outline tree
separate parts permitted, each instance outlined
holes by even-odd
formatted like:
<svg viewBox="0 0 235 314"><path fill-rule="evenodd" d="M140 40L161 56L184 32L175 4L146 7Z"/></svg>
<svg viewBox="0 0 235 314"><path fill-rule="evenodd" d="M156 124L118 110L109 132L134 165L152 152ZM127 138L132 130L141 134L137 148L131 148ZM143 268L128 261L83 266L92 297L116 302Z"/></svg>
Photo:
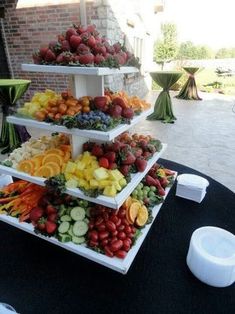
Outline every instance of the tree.
<svg viewBox="0 0 235 314"><path fill-rule="evenodd" d="M178 47L177 46L177 32L176 25L171 23L161 24L161 29L162 39L156 41L154 45L154 61L162 65L162 70L164 66L164 62L169 62L173 60L176 56Z"/></svg>
<svg viewBox="0 0 235 314"><path fill-rule="evenodd" d="M182 43L181 44L178 51L178 56L177 54L178 59L208 59L212 58L213 54L213 52L207 46L199 45L198 46L193 44L191 41L187 41Z"/></svg>

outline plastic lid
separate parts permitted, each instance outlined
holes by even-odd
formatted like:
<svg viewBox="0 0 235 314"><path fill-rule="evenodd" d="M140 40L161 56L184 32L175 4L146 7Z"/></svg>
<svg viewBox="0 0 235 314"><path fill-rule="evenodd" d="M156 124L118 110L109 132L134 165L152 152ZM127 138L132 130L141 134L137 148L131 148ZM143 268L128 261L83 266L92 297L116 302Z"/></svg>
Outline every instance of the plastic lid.
<svg viewBox="0 0 235 314"><path fill-rule="evenodd" d="M203 177L191 174L182 174L177 177L177 180L179 184L194 188L199 189L206 189L206 188L209 184L208 180L207 180L204 178Z"/></svg>

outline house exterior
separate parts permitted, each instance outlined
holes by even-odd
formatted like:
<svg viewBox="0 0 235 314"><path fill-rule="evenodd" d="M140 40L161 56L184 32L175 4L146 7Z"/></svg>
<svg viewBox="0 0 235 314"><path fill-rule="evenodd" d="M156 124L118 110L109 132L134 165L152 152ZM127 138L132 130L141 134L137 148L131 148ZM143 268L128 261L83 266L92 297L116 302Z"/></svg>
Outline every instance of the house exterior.
<svg viewBox="0 0 235 314"><path fill-rule="evenodd" d="M4 49L10 76L14 78L30 79L32 82L28 93L32 95L36 91L44 91L47 87L60 92L68 88L69 82L69 77L64 75L27 72L21 71L21 63L32 63L32 53L42 45L57 39L57 35L68 29L72 23L76 24L80 23L95 24L100 34L109 38L112 44L118 41L124 44L139 57L142 65L141 70L139 74L120 75L107 77L105 79L105 85L114 91L119 90L125 90L130 94L135 94L143 97L151 87L151 80L148 72L151 68L153 51L154 36L156 29L160 27L158 20L158 13L162 11L163 5L162 1L121 0L79 0L0 0L0 10L4 11L1 19L1 33L2 45ZM3 66L0 67L2 73Z"/></svg>

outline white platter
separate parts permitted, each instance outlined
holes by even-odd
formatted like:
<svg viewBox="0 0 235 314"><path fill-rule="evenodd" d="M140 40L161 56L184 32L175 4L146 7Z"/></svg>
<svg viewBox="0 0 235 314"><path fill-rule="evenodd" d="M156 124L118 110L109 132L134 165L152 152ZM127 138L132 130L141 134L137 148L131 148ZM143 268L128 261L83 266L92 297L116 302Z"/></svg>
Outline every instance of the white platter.
<svg viewBox="0 0 235 314"><path fill-rule="evenodd" d="M152 211L153 215L153 220L150 224L145 226L142 230L142 234L137 240L135 245L131 249L123 260L115 257L113 258L108 257L100 253L98 253L88 248L83 245L76 245L71 242L67 243L63 243L59 242L56 238L52 237L46 237L42 235L36 234L33 230L33 225L24 222L20 223L17 218L16 218L2 214L0 216L0 220L15 227L47 241L86 258L123 274L127 273L132 263L151 227L155 219L161 208L162 204L158 204L160 205L155 206ZM166 194L164 198L166 198L171 188L166 188ZM175 173L175 177L178 175Z"/></svg>
<svg viewBox="0 0 235 314"><path fill-rule="evenodd" d="M76 188L72 189L70 188L66 190L66 193L73 196L83 199L87 200L94 203L103 205L114 209L118 209L132 192L136 186L137 186L147 173L154 164L161 156L165 150L168 144L162 144L162 148L160 152L156 152L151 159L148 160L147 166L144 172L139 172L131 175L131 180L126 187L113 198L105 196L100 196L96 198L93 198L85 195L80 189ZM43 178L31 176L23 172L18 171L15 169L1 165L0 166L0 173L7 174L11 175L11 176L25 180L39 185L44 186L45 179Z"/></svg>
<svg viewBox="0 0 235 314"><path fill-rule="evenodd" d="M12 116L7 116L7 122L18 125L23 125L27 127L31 127L39 129L43 129L49 131L75 135L76 136L99 140L104 141L112 141L116 137L122 133L128 130L144 119L153 112L153 108L143 111L140 115L136 116L132 119L130 124L121 124L111 130L106 132L102 131L92 130L78 129L74 128L69 130L67 127L55 125L52 124L31 119L23 118Z"/></svg>
<svg viewBox="0 0 235 314"><path fill-rule="evenodd" d="M23 71L35 72L54 73L66 74L79 75L86 75L101 76L119 74L137 73L140 70L135 67L121 67L120 69L104 67L82 67L70 66L48 65L26 64L22 64L21 67Z"/></svg>

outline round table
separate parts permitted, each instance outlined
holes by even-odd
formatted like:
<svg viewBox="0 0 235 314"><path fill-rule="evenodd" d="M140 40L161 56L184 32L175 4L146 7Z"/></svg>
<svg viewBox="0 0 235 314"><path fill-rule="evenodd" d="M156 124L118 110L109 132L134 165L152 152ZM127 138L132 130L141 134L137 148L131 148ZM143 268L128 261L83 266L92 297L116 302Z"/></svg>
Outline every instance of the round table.
<svg viewBox="0 0 235 314"><path fill-rule="evenodd" d="M198 67L183 67L183 69L187 72L189 76L187 81L186 82L183 86L176 98L188 100L203 100L199 97L198 93L195 78L195 74L199 72L199 70L202 70Z"/></svg>
<svg viewBox="0 0 235 314"><path fill-rule="evenodd" d="M31 82L31 81L27 80L15 79L0 79L0 103L2 107L3 116L0 140L0 146L2 150L2 154L8 153L12 151L22 143L30 138L29 134L24 126L16 126L7 122L5 117L13 112L13 108L18 100L22 97L27 90Z"/></svg>
<svg viewBox="0 0 235 314"><path fill-rule="evenodd" d="M154 313L165 314L211 314L233 314L235 307L235 284L226 288L215 288L204 284L194 277L186 265L186 257L191 236L194 230L200 227L208 225L221 227L235 234L235 196L233 192L214 180L192 169L179 164L162 159L158 162L179 173L190 173L202 175L210 182L205 199L200 204L175 196L175 184L171 190L127 275L118 273L30 235L3 223L0 223L1 233L0 249L1 253L0 282L0 301L10 304L19 312L23 314L39 314L43 313L58 314L94 314L98 313L107 314L133 313L144 314Z"/></svg>
<svg viewBox="0 0 235 314"><path fill-rule="evenodd" d="M160 93L155 103L154 110L154 111L149 117L148 115L148 120L161 120L165 123L173 123L176 118L173 113L171 97L170 98L169 90L178 80L182 75L182 72L174 71L161 71L157 72L150 72L150 74L153 79L157 84L163 88L163 89Z"/></svg>

